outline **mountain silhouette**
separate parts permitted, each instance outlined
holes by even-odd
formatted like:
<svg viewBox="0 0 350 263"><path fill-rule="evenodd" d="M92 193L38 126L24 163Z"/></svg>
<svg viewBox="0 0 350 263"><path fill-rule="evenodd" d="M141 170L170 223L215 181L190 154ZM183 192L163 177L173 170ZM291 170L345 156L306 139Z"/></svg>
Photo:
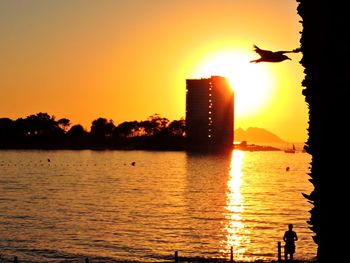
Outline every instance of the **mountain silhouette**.
<svg viewBox="0 0 350 263"><path fill-rule="evenodd" d="M235 141L239 142L243 141L247 141L249 143L287 143L279 137L273 133L265 129L261 128L253 127L249 127L249 128L245 130L241 128L239 128L234 131Z"/></svg>

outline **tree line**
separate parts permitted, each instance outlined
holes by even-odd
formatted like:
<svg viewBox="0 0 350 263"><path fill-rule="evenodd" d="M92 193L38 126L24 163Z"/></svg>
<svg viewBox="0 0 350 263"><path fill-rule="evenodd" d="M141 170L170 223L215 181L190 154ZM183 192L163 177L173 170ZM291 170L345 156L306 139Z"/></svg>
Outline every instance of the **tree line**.
<svg viewBox="0 0 350 263"><path fill-rule="evenodd" d="M39 112L39 113L30 115L24 118L19 118L15 120L8 118L0 118L0 149L129 149L127 150L138 149L171 150L183 150L185 147L185 119L171 121L157 114L149 116L146 120L140 121L125 121L116 126L113 121L101 117L92 121L90 131L85 130L81 124L71 125L70 119L64 118L56 120L55 116L51 116L47 113Z"/></svg>

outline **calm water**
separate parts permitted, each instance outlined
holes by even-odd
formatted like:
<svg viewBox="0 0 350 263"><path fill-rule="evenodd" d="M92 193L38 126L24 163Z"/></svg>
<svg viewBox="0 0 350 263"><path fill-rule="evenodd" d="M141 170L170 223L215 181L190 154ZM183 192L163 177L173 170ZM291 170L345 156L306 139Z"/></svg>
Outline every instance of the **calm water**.
<svg viewBox="0 0 350 263"><path fill-rule="evenodd" d="M182 152L113 151L87 151L0 151L0 253L3 259L12 259L15 254L23 262L82 262L83 257L90 257L96 262L118 262L122 261L161 262L172 260L175 251L179 251L179 256L229 258L230 247L233 246L234 258L252 261L256 259L276 259L278 241L282 241L282 237L288 223L292 223L299 237L295 257L310 259L315 256L316 246L312 240L312 233L307 226L311 205L302 197L302 193L310 193L313 187L308 180L309 165L311 158L307 153L287 154L283 152L249 152L235 151L231 154L221 155L195 155ZM290 165L290 172L285 170ZM135 166L130 164L135 161Z"/></svg>

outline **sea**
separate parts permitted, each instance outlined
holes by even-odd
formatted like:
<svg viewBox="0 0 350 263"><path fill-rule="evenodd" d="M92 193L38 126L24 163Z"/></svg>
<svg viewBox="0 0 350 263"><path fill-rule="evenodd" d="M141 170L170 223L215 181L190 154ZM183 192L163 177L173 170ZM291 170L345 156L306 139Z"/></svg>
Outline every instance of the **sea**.
<svg viewBox="0 0 350 263"><path fill-rule="evenodd" d="M244 151L234 150L228 153L204 154L181 151L136 151L50 150L1 150L0 155L0 262L13 262L15 256L20 263L63 262L170 262L174 262L175 252L182 260L209 259L229 259L232 248L233 259L238 261L277 260L278 242L284 244L282 238L291 223L298 236L294 258L310 260L315 258L317 247L312 238L313 234L308 225L312 205L303 197L303 193L309 194L313 189L309 179L311 155L300 150L293 154L277 151Z"/></svg>

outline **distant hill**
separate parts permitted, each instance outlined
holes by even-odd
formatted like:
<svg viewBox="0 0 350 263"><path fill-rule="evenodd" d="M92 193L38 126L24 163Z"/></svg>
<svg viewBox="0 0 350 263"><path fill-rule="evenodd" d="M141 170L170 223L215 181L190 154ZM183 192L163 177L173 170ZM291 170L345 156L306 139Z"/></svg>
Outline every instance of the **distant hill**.
<svg viewBox="0 0 350 263"><path fill-rule="evenodd" d="M234 138L235 142L246 141L251 144L258 143L287 143L279 137L273 133L265 129L261 128L253 127L249 127L249 128L245 130L241 128L236 129L234 132Z"/></svg>

